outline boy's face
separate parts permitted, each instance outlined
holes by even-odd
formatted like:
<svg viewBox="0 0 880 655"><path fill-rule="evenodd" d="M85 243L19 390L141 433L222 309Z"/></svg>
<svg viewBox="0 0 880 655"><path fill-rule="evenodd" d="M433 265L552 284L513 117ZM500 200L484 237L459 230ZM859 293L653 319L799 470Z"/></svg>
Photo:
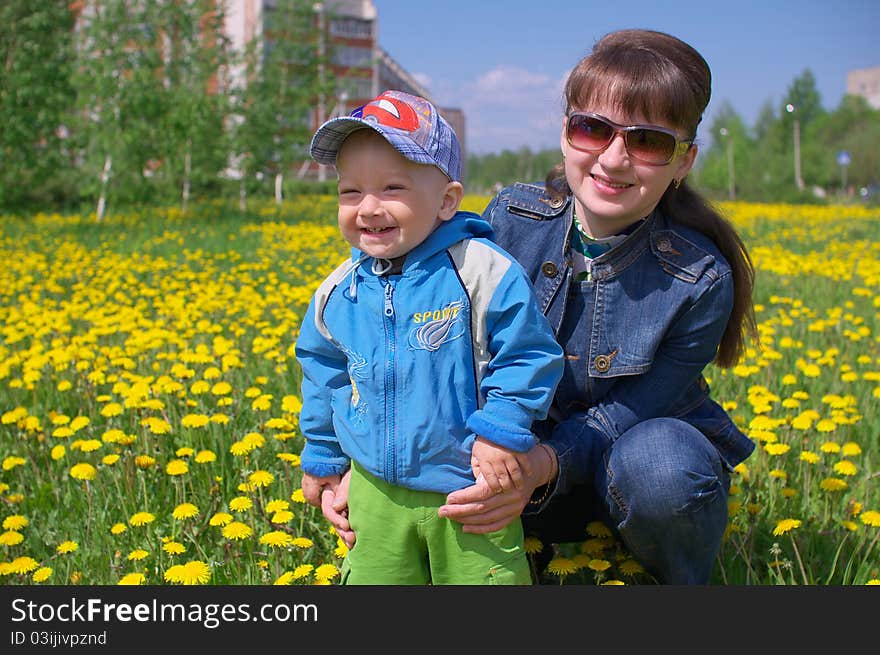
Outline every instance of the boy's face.
<svg viewBox="0 0 880 655"><path fill-rule="evenodd" d="M407 159L395 150L382 136L370 129L362 129L354 132L345 139L337 155L338 191L338 223L343 236L347 242L370 256L391 259L405 254L423 242L440 223L451 218L457 209L461 198L461 184L452 182L435 166L418 164Z"/></svg>

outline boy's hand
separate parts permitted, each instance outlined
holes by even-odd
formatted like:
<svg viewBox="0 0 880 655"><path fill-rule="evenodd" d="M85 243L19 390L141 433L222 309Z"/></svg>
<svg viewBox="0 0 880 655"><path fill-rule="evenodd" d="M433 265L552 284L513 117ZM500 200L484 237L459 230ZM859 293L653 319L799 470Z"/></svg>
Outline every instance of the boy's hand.
<svg viewBox="0 0 880 655"><path fill-rule="evenodd" d="M334 492L338 486L341 480L341 475L336 475L319 477L304 473L302 479L301 485L305 500L310 504L318 508L322 508L322 491L327 488Z"/></svg>
<svg viewBox="0 0 880 655"><path fill-rule="evenodd" d="M493 492L497 494L512 489L523 489L524 477L531 475L529 459L522 454L504 448L481 437L477 436L472 449L472 469L476 478L482 475L485 481Z"/></svg>

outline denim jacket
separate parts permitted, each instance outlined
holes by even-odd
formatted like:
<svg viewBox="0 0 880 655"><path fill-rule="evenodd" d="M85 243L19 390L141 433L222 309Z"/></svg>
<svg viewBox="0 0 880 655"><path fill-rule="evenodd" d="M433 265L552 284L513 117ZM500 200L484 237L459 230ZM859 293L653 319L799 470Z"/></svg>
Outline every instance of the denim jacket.
<svg viewBox="0 0 880 655"><path fill-rule="evenodd" d="M656 417L675 417L694 425L713 443L727 467L733 467L751 454L755 444L738 429L725 410L711 398L702 370L713 360L733 304L733 280L730 266L709 237L679 224L656 210L619 244L593 260L589 281L573 282L570 237L572 221L571 197L552 200L542 185L515 184L500 191L482 215L493 226L496 242L522 263L535 288L539 302L565 352L565 370L548 419L532 428L557 451L560 472L551 496L591 482L595 449L606 447L635 424Z"/></svg>

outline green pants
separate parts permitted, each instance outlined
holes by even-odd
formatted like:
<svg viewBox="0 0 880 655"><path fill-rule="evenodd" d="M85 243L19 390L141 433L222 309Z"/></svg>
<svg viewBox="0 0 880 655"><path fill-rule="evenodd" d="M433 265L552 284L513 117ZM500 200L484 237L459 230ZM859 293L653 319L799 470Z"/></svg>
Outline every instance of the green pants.
<svg viewBox="0 0 880 655"><path fill-rule="evenodd" d="M458 522L438 516L437 509L445 503L445 494L407 489L391 485L371 475L353 462L349 494L349 519L357 541L343 564L342 583L349 585L531 585L530 570L524 547L521 521L517 519L502 530L487 534L465 534Z"/></svg>

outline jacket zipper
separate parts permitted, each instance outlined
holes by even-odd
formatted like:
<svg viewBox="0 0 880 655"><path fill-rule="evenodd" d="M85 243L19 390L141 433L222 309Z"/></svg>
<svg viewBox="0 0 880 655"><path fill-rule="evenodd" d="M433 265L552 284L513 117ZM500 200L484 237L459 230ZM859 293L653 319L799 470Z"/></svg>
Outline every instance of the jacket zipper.
<svg viewBox="0 0 880 655"><path fill-rule="evenodd" d="M393 484L397 483L394 433L395 429L396 406L395 399L395 353L396 349L395 330L395 314L392 299L394 288L386 277L383 281L384 285L384 296L383 309L386 344L386 356L384 380L385 401L384 399L386 432L385 437L385 478L388 482Z"/></svg>

